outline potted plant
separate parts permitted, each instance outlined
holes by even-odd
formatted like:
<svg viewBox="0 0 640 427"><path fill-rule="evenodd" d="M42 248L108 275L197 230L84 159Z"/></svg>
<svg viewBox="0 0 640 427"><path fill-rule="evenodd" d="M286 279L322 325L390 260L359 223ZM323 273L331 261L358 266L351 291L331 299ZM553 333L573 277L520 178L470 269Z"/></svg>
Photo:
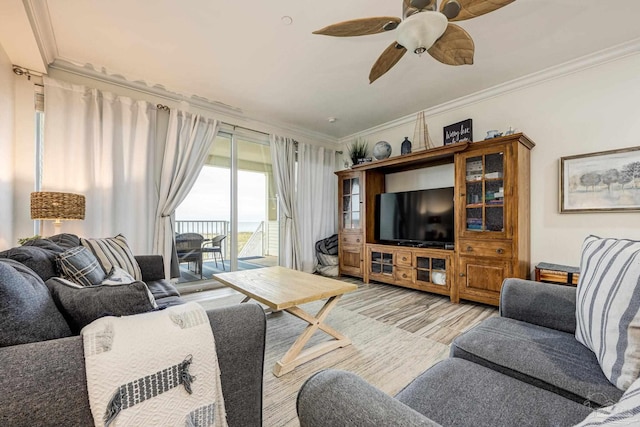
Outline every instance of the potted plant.
<svg viewBox="0 0 640 427"><path fill-rule="evenodd" d="M362 162L362 160L367 158L368 154L368 143L365 139L357 138L352 143L347 146L349 156L353 164L356 165Z"/></svg>

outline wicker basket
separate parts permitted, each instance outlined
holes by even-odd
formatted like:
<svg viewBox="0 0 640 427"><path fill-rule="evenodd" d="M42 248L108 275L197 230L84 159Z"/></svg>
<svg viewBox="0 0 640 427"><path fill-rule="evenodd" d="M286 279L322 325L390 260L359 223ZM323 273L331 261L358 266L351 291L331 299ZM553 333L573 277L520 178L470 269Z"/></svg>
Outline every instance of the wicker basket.
<svg viewBox="0 0 640 427"><path fill-rule="evenodd" d="M51 220L62 219L84 219L85 215L85 197L79 194L56 192L33 192L31 195L31 219L38 219Z"/></svg>

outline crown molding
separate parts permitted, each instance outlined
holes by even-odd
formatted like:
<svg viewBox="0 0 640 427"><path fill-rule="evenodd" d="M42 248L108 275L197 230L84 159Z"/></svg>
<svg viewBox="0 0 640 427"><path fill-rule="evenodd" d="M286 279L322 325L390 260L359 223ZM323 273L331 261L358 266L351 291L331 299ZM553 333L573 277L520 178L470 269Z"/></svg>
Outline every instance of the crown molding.
<svg viewBox="0 0 640 427"><path fill-rule="evenodd" d="M24 6L38 45L42 57L45 64L50 64L59 56L57 46L49 12L47 1L29 0L23 0Z"/></svg>
<svg viewBox="0 0 640 427"><path fill-rule="evenodd" d="M236 107L217 101L195 95L189 96L177 92L173 92L160 85L151 85L143 81L129 81L124 76L116 74L109 74L105 69L97 70L90 64L81 66L69 60L58 58L49 65L49 69L56 70L131 90L174 102L185 102L192 106L214 113L224 121L232 121L232 125L253 127L262 132L283 134L293 138L335 147L338 143L338 139L327 135L283 123L258 119L246 115L241 108Z"/></svg>
<svg viewBox="0 0 640 427"><path fill-rule="evenodd" d="M548 68L474 93L438 105L424 110L425 117L433 116L484 101L504 94L533 86L548 81L560 78L565 76L640 53L640 37L633 40ZM339 142L343 144L355 138L391 129L415 122L416 112L377 126L340 138Z"/></svg>

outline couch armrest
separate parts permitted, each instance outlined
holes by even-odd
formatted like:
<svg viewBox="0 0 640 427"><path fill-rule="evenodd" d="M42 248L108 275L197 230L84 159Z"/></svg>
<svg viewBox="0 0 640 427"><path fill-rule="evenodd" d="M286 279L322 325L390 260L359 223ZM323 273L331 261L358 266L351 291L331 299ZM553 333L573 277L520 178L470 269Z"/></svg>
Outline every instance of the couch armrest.
<svg viewBox="0 0 640 427"><path fill-rule="evenodd" d="M262 426L263 370L265 349L266 319L263 309L257 304L248 303L207 311L216 343L219 366L220 366L223 393L227 415L227 422L230 427Z"/></svg>
<svg viewBox="0 0 640 427"><path fill-rule="evenodd" d="M93 418L89 406L82 339L78 336L0 348L0 362L3 373L0 378L0 425L17 427L38 426L93 426Z"/></svg>
<svg viewBox="0 0 640 427"><path fill-rule="evenodd" d="M305 382L298 394L297 403L297 412L301 427L318 427L322 426L341 427L352 427L406 426L410 427L417 426L436 427L440 425L369 384L356 375L348 372L335 370L325 370L314 375Z"/></svg>
<svg viewBox="0 0 640 427"><path fill-rule="evenodd" d="M505 279L502 287L500 303L500 316L506 317L569 333L575 333L576 325L575 313L576 309L576 287L544 283L514 278Z"/></svg>
<svg viewBox="0 0 640 427"><path fill-rule="evenodd" d="M164 268L163 259L162 255L136 255L135 258L141 270L142 274L142 279L145 283L153 281L157 281L165 279L165 275Z"/></svg>

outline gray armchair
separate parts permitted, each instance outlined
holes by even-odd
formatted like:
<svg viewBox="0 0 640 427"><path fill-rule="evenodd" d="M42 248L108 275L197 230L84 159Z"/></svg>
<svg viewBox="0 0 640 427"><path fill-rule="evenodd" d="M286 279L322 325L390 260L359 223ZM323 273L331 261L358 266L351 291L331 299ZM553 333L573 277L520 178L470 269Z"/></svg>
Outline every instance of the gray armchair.
<svg viewBox="0 0 640 427"><path fill-rule="evenodd" d="M508 426L571 426L581 421L596 408L618 401L623 393L607 381L598 365L595 355L575 340L575 288L508 278L503 285L500 308L500 317L487 319L474 328L460 336L452 343L450 358L438 363L424 372L394 397L387 395L354 374L335 370L321 371L308 379L298 394L297 407L301 427L338 426L453 426L493 427Z"/></svg>

